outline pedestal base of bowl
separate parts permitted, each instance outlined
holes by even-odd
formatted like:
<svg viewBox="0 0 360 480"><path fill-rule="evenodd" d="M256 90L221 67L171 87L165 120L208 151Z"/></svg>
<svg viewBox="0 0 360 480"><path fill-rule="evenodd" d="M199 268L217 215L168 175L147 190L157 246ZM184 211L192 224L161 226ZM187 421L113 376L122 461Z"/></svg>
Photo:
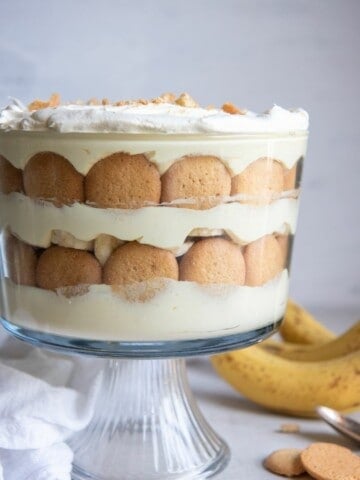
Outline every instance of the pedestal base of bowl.
<svg viewBox="0 0 360 480"><path fill-rule="evenodd" d="M3 326L16 337L37 346L72 354L83 354L106 358L101 375L101 384L97 391L93 417L89 425L70 439L69 443L74 452L72 480L190 480L209 478L225 468L230 458L230 452L227 445L205 420L195 401L188 384L184 356L211 354L248 346L257 343L271 335L280 326L281 320L258 329L225 336L191 340L148 342L121 342L80 339L28 329L1 319Z"/></svg>
<svg viewBox="0 0 360 480"><path fill-rule="evenodd" d="M163 359L161 360L108 360L103 371L102 385L99 390L93 419L86 429L72 438L70 443L75 455L72 478L76 480L100 480L205 479L219 472L227 465L230 455L227 445L212 429L202 415L190 390L186 375L184 359Z"/></svg>

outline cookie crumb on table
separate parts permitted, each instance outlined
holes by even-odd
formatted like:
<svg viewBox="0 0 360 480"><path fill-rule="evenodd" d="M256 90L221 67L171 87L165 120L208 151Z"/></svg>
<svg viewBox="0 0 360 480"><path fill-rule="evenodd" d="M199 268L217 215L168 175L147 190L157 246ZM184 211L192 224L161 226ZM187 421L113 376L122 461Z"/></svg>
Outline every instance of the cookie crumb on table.
<svg viewBox="0 0 360 480"><path fill-rule="evenodd" d="M285 424L281 424L279 429L278 432L283 433L298 433L300 430L300 425L296 423L283 423Z"/></svg>

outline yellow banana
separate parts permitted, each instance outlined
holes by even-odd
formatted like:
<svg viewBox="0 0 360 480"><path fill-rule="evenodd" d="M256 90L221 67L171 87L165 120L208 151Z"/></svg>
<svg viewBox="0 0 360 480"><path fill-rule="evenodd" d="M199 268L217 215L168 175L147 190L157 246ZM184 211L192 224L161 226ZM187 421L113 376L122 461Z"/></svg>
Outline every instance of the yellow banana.
<svg viewBox="0 0 360 480"><path fill-rule="evenodd" d="M214 356L210 359L216 371L237 390L245 396L257 403L269 409L288 414L302 416L314 416L316 405L325 405L341 411L350 411L360 408L360 352L357 351L335 359L318 362L304 362L288 360L268 352L259 346L253 346L248 348Z"/></svg>
<svg viewBox="0 0 360 480"><path fill-rule="evenodd" d="M308 361L322 361L337 358L360 349L360 321L358 321L349 329L345 333L330 341L319 345L304 345L285 342L281 342L271 339L264 341L261 345L262 348L269 352L291 360Z"/></svg>
<svg viewBox="0 0 360 480"><path fill-rule="evenodd" d="M280 333L285 341L302 344L321 344L332 340L335 338L335 334L322 325L305 309L291 300L289 300L285 314L284 320L280 327Z"/></svg>

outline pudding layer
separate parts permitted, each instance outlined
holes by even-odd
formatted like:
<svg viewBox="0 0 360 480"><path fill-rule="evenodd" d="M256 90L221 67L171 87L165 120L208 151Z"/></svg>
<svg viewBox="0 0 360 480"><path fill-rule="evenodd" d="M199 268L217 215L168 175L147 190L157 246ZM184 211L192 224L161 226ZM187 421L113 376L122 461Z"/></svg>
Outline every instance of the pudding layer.
<svg viewBox="0 0 360 480"><path fill-rule="evenodd" d="M174 163L181 158L188 155L206 155L218 157L226 166L232 176L239 174L251 163L262 157L268 157L276 159L289 169L304 155L307 143L307 133L301 132L291 135L272 134L268 135L201 135L127 134L73 133L61 134L54 132L18 132L0 132L0 154L17 168L24 169L29 159L38 152L50 151L65 157L80 174L86 175L94 164L101 159L116 152L126 152L130 154L144 154L150 161L156 165L161 175Z"/></svg>
<svg viewBox="0 0 360 480"><path fill-rule="evenodd" d="M52 230L60 230L69 233L79 240L84 241L94 240L101 234L107 234L125 241L134 241L166 249L178 249L184 244L186 237L203 233L203 229L213 231L218 234L218 230L223 230L236 244L245 245L267 234L275 233L280 234L295 233L298 207L298 199L282 198L268 205L252 205L235 202L219 205L207 210L195 210L162 206L145 207L133 210L115 209L101 209L78 203L71 206L56 207L50 203L33 200L19 193L13 193L9 195L0 195L0 228L10 227L11 232L25 242L37 247L47 248L51 244Z"/></svg>
<svg viewBox="0 0 360 480"><path fill-rule="evenodd" d="M229 285L199 285L193 282L181 282L161 279L146 283L115 288L107 285L92 285L83 292L79 287L79 295L72 297L34 287L15 285L8 279L2 279L2 289L6 302L1 313L7 320L23 327L49 333L80 338L115 341L151 341L190 339L229 335L249 331L271 324L282 318L286 307L288 288L288 273L285 269L279 276L262 286L256 287Z"/></svg>

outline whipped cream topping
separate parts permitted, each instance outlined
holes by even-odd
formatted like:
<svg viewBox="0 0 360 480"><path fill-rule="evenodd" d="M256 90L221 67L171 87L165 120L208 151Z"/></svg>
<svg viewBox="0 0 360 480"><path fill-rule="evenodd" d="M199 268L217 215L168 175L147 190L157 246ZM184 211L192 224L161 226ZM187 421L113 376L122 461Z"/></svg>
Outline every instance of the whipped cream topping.
<svg viewBox="0 0 360 480"><path fill-rule="evenodd" d="M13 99L9 105L0 111L0 130L10 131L14 130L37 131L51 130L63 133L78 132L86 132L151 133L186 134L206 133L210 134L247 133L284 133L288 134L307 131L309 123L308 114L303 109L287 110L275 105L265 113L259 114L249 111L244 114L230 114L220 109L213 108L209 109L182 106L168 103L157 104L151 103L145 105L135 104L121 106L105 105L81 105L73 104L30 111L19 100Z"/></svg>

